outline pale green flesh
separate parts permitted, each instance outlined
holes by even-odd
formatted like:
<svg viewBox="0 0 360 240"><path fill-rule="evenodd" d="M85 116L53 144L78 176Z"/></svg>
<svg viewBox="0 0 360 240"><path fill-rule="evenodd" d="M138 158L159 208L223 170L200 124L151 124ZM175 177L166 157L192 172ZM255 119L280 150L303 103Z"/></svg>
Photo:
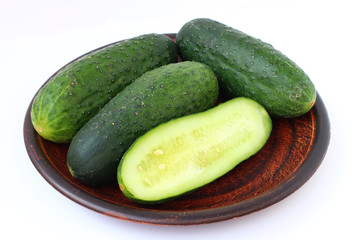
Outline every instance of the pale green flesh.
<svg viewBox="0 0 360 240"><path fill-rule="evenodd" d="M241 162L258 152L266 142L271 132L271 120L264 108L254 101L246 98L236 98L207 111L173 120L155 128L139 138L126 154L123 159L119 170L120 188L125 189L134 198L143 201L158 201L180 195L202 186L214 180L228 172Z"/></svg>

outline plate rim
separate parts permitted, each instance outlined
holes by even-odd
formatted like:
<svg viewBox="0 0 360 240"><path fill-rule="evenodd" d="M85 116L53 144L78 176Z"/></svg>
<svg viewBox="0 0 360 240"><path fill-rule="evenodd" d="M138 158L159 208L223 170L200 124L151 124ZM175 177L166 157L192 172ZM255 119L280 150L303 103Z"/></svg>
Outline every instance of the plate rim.
<svg viewBox="0 0 360 240"><path fill-rule="evenodd" d="M38 137L32 126L30 112L33 101L37 93L34 96L29 105L25 116L23 130L25 147L34 166L43 178L53 187L62 194L73 201L87 208L108 216L128 221L142 223L161 225L190 225L211 223L233 219L261 210L279 202L300 188L310 179L320 166L326 154L329 145L331 132L330 122L326 108L320 96L317 91L317 98L315 104L311 110L314 111L316 124L315 137L311 148L305 160L298 168L291 177L270 190L248 199L232 204L225 206L207 209L179 211L144 209L133 208L112 203L96 197L90 194L74 185L62 176L49 161L43 161L47 159L42 151L38 140L30 142ZM93 50L94 51L118 42L115 42ZM163 34L173 38L177 34Z"/></svg>

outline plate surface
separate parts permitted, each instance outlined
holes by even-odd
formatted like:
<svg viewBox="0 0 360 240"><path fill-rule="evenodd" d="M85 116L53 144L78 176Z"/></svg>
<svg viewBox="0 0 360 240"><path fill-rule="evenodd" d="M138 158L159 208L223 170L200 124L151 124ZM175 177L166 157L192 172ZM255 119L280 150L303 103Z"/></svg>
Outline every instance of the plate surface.
<svg viewBox="0 0 360 240"><path fill-rule="evenodd" d="M90 187L78 181L71 176L66 165L66 156L69 144L58 144L45 140L38 135L32 126L30 114L31 102L25 116L24 127L24 139L27 151L31 160L35 167L45 180L65 196L81 205L98 212L109 216L125 220L143 223L167 225L181 225L202 224L227 220L239 217L263 209L280 201L298 189L313 175L320 165L326 153L330 138L330 124L325 106L319 94L317 100L312 110L303 116L292 119L273 119L273 130L267 144L254 156L240 164L224 176L192 193L165 203L154 205L143 205L132 202L124 197L117 186ZM174 39L176 34L166 34Z"/></svg>

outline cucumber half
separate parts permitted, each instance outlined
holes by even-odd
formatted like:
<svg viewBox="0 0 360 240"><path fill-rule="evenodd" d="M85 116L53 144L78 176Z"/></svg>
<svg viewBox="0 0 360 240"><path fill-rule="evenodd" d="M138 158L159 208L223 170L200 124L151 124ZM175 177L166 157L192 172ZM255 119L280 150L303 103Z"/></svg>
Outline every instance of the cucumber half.
<svg viewBox="0 0 360 240"><path fill-rule="evenodd" d="M120 189L128 199L142 203L157 203L166 201L192 191L207 184L224 175L240 163L256 153L264 146L271 133L272 127L271 118L265 109L255 101L248 98L240 97L228 101L206 111L172 120L156 127L137 139L124 155L119 165L117 176Z"/></svg>

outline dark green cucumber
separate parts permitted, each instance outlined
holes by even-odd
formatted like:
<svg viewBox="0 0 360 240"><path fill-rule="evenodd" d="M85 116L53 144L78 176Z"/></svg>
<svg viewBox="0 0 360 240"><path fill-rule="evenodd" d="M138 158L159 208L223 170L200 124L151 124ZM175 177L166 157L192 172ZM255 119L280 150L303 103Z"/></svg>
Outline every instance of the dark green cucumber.
<svg viewBox="0 0 360 240"><path fill-rule="evenodd" d="M242 32L210 19L194 19L183 26L179 32L176 39L182 59L201 62L211 67L218 78L220 87L220 93L230 98L241 96L248 97L254 99L265 107L270 114L275 117L296 117L309 111L315 103L316 97L316 91L312 82L301 68L279 51L275 49L270 45L258 39L252 37Z"/></svg>
<svg viewBox="0 0 360 240"><path fill-rule="evenodd" d="M123 154L137 138L152 128L171 119L206 110L214 105L218 96L218 85L216 77L211 69L204 64L192 62L182 62L164 66L145 73L122 91L107 104L76 134L71 143L68 151L67 162L71 174L82 182L93 185L98 185L116 182L116 169Z"/></svg>
<svg viewBox="0 0 360 240"><path fill-rule="evenodd" d="M138 77L150 70L170 63L177 62L178 57L177 52L177 46L171 39L164 35L154 34L148 34L105 46L82 56L70 63L53 75L45 86L39 91L34 100L31 111L31 116L33 125L37 132L45 139L56 142L70 142L73 137L80 128L92 117L112 98Z"/></svg>
<svg viewBox="0 0 360 240"><path fill-rule="evenodd" d="M118 183L121 190L128 198L140 203L157 203L166 201L192 191L209 183L228 172L240 163L256 153L263 147L271 133L272 125L271 118L263 107L254 100L247 98L235 98L206 111L172 120L151 130L136 140L125 154L118 167Z"/></svg>

